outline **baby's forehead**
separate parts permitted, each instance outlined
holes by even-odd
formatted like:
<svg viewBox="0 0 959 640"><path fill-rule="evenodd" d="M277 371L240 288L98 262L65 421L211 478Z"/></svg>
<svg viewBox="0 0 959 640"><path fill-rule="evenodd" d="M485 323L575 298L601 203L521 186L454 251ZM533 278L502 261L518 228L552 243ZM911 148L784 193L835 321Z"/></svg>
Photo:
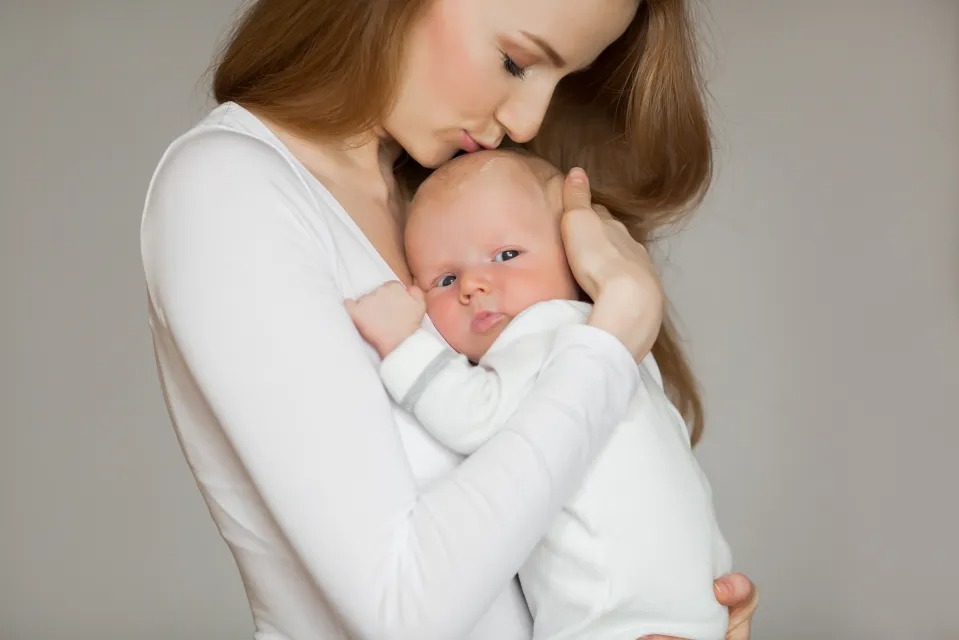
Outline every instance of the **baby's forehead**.
<svg viewBox="0 0 959 640"><path fill-rule="evenodd" d="M546 206L551 210L561 210L563 175L559 170L541 158L513 151L497 150L461 156L448 163L433 173L418 190L413 202L429 199L449 202L477 190L515 190L520 193L535 193L544 198Z"/></svg>

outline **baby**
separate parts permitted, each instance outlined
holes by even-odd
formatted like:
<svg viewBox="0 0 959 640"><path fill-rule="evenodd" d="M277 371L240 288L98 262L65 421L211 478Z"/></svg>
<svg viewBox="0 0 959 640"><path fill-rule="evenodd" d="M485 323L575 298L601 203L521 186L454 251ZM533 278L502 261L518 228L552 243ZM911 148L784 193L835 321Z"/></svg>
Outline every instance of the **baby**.
<svg viewBox="0 0 959 640"><path fill-rule="evenodd" d="M585 322L590 311L568 267L560 232L564 175L546 161L513 151L489 151L459 157L435 172L418 191L411 206L404 239L415 287L389 284L347 306L359 331L383 356L381 375L388 392L445 446L468 455L504 426L547 362L552 337L561 326ZM692 454L685 422L666 397L657 364L650 354L638 365L642 383L624 418L593 465L577 495L561 514L518 574L534 619L534 640L569 638L632 640L647 634L662 634L694 640L723 639L728 612L714 600L712 581L730 570L731 556L715 520L709 484ZM445 341L421 326L425 312Z"/></svg>

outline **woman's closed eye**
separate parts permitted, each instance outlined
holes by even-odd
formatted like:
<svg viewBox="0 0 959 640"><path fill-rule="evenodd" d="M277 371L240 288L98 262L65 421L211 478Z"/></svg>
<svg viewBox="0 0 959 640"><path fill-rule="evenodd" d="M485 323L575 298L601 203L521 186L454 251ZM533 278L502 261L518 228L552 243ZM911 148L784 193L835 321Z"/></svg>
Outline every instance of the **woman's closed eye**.
<svg viewBox="0 0 959 640"><path fill-rule="evenodd" d="M509 249L498 252L493 259L494 262L503 262L514 259L520 255L520 251L515 249Z"/></svg>
<svg viewBox="0 0 959 640"><path fill-rule="evenodd" d="M526 74L526 68L519 66L509 55L502 51L503 61L503 65L506 71L516 78L523 79Z"/></svg>

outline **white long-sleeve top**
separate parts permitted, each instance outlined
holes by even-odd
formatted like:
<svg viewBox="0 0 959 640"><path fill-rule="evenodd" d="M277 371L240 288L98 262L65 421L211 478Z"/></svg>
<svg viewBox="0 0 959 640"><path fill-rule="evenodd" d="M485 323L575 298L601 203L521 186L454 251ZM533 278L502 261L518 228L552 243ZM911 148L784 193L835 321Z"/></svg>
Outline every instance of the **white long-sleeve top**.
<svg viewBox="0 0 959 640"><path fill-rule="evenodd" d="M337 201L251 112L227 102L171 145L156 169L146 200L140 234L151 325L164 395L180 444L219 530L235 556L249 598L258 640L405 639L529 640L530 617L514 576L564 504L570 499L627 406L639 382L634 361L620 342L601 330L580 325L562 330L551 349L551 362L505 428L465 460L440 445L388 397L378 377L379 357L358 335L342 303L396 277Z"/></svg>
<svg viewBox="0 0 959 640"><path fill-rule="evenodd" d="M716 522L709 483L691 452L688 430L681 416L665 395L658 366L650 353L638 367L642 381L627 414L592 467L579 491L553 524L550 531L518 574L534 617L534 640L633 640L643 635L662 634L693 640L720 640L726 636L727 612L713 597L712 580L730 570L730 552ZM381 363L381 376L391 395L416 417L440 442L461 453L470 453L508 426L511 415L534 388L551 355L552 345L565 328L584 323L592 306L581 302L554 300L533 305L514 318L475 367L433 334L422 330L411 335ZM588 372L583 372L582 384L589 385Z"/></svg>

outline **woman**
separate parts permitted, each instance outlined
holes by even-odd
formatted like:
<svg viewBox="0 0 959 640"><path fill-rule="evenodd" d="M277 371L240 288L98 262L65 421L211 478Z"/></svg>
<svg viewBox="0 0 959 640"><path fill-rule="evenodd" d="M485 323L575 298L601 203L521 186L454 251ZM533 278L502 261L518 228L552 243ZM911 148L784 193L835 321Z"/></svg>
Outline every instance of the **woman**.
<svg viewBox="0 0 959 640"><path fill-rule="evenodd" d="M423 167L436 167L458 152L498 146L507 136L562 166L584 165L595 177L599 196L639 237L700 197L709 179L709 143L683 1L583 0L260 0L249 7L221 56L213 84L220 106L168 149L152 181L143 216L142 249L150 299L150 317L165 397L184 451L214 518L237 560L253 610L258 638L529 639L531 619L513 575L572 494L636 388L636 362L653 348L680 406L699 432L698 399L668 324L662 326L663 293L645 252L618 223L603 220L592 210L586 176L575 170L567 181L564 229L573 273L596 304L587 326L571 327L555 343L551 364L508 428L465 461L440 447L387 398L377 378L378 358L356 333L342 304L391 279L410 283L401 240L406 199ZM733 606L730 637L746 638L756 596L747 579L735 575L717 585L728 589L724 602Z"/></svg>

